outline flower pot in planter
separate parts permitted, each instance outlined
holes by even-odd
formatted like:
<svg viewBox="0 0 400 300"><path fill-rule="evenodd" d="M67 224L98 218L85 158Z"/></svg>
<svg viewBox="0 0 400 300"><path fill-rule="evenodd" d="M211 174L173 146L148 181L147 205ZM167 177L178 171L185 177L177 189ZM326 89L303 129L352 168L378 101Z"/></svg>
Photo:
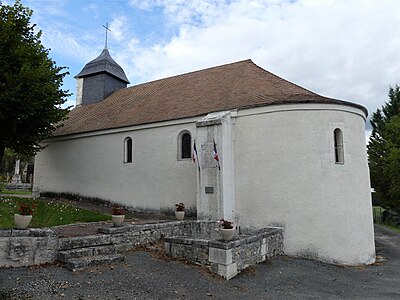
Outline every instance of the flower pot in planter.
<svg viewBox="0 0 400 300"><path fill-rule="evenodd" d="M17 229L26 229L28 226L32 218L32 215L25 215L15 214L14 217L14 222L16 226Z"/></svg>
<svg viewBox="0 0 400 300"><path fill-rule="evenodd" d="M222 235L222 239L225 241L229 241L233 239L235 233L235 229L234 228L230 229L226 229L222 228L220 230Z"/></svg>
<svg viewBox="0 0 400 300"><path fill-rule="evenodd" d="M175 211L175 213L176 219L180 221L184 219L185 211Z"/></svg>
<svg viewBox="0 0 400 300"><path fill-rule="evenodd" d="M114 226L117 227L122 226L124 221L125 215L112 215L112 221Z"/></svg>

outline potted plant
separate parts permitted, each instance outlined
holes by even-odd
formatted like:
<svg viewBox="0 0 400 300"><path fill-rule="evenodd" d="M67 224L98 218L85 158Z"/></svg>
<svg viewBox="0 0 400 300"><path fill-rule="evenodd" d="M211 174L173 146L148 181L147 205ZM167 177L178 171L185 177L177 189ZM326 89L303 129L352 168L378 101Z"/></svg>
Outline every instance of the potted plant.
<svg viewBox="0 0 400 300"><path fill-rule="evenodd" d="M179 203L175 204L175 213L176 219L180 221L184 219L185 211L185 207L184 203L180 202L182 203Z"/></svg>
<svg viewBox="0 0 400 300"><path fill-rule="evenodd" d="M19 205L18 209L19 213L14 215L14 222L17 229L26 229L31 221L33 212L35 207L36 207L35 203L29 204L31 203L21 202Z"/></svg>
<svg viewBox="0 0 400 300"><path fill-rule="evenodd" d="M118 205L114 204L111 209L112 217L112 221L114 226L117 227L122 226L123 223L125 218L125 214L124 210L119 207Z"/></svg>
<svg viewBox="0 0 400 300"><path fill-rule="evenodd" d="M234 227L233 222L222 219L220 221L220 225L219 225L223 240L228 241L232 240L234 235L235 231Z"/></svg>

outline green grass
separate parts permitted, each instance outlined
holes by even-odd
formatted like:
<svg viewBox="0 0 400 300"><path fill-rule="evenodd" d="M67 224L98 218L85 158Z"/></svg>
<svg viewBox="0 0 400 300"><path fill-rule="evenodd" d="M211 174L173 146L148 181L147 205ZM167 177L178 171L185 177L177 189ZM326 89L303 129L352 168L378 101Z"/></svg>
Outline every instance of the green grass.
<svg viewBox="0 0 400 300"><path fill-rule="evenodd" d="M383 226L392 230L398 233L400 233L400 228L398 228L394 226L386 224L380 223L378 224L382 226Z"/></svg>
<svg viewBox="0 0 400 300"><path fill-rule="evenodd" d="M373 214L375 222L375 223L390 229L399 233L400 233L400 228L397 227L393 225L387 224L381 222L381 217L380 219L381 214L385 211L385 209L379 206L373 206Z"/></svg>
<svg viewBox="0 0 400 300"><path fill-rule="evenodd" d="M111 219L111 215L78 208L65 204L51 201L35 200L36 206L31 223L30 223L29 227L48 227L60 225L64 225L79 222L92 222L109 220ZM14 228L14 223L13 218L15 213L18 213L18 203L24 202L27 203L32 203L33 199L27 199L16 197L0 197L0 228Z"/></svg>
<svg viewBox="0 0 400 300"><path fill-rule="evenodd" d="M23 195L30 195L33 193L30 191L26 191L12 190L2 189L0 193L2 194L6 194Z"/></svg>

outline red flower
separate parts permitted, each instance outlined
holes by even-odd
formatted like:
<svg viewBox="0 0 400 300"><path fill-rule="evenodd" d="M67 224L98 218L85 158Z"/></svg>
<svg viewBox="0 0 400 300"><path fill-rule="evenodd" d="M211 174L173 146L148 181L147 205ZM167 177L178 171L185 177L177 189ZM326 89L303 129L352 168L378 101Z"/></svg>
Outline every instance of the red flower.
<svg viewBox="0 0 400 300"><path fill-rule="evenodd" d="M185 211L185 207L184 203L177 203L179 204L175 204L176 211Z"/></svg>
<svg viewBox="0 0 400 300"><path fill-rule="evenodd" d="M34 202L31 204L23 202L21 203L19 203L18 211L19 211L21 215L32 215L34 211L35 207L36 209L36 204Z"/></svg>
<svg viewBox="0 0 400 300"><path fill-rule="evenodd" d="M119 205L114 204L111 209L112 216L113 215L125 215L125 211L118 206Z"/></svg>

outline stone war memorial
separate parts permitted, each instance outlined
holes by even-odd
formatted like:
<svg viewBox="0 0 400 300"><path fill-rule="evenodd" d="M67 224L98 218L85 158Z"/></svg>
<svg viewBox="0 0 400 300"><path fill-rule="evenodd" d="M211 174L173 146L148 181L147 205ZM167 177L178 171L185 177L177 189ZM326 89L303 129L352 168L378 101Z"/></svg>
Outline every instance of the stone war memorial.
<svg viewBox="0 0 400 300"><path fill-rule="evenodd" d="M123 70L112 58L106 47L99 56L87 64L77 76L77 104L63 124L44 144L46 148L37 155L35 162L34 191L37 195L71 195L115 203L136 211L160 213L173 213L175 203L185 202L188 214L197 215L197 221L183 221L181 225L170 225L165 241L166 251L173 255L182 256L195 261L205 261L216 272L229 279L247 265L261 261L273 254L310 258L338 265L362 265L374 263L375 253L369 176L364 133L367 111L363 106L354 103L322 96L283 79L261 68L250 60L241 61L127 87L129 82ZM224 243L215 238L215 230L209 227L221 219L233 221L237 232L234 241ZM113 234L130 234L135 231L134 227L126 226ZM244 258L246 251L260 254L252 262ZM182 227L175 232L173 226Z"/></svg>

